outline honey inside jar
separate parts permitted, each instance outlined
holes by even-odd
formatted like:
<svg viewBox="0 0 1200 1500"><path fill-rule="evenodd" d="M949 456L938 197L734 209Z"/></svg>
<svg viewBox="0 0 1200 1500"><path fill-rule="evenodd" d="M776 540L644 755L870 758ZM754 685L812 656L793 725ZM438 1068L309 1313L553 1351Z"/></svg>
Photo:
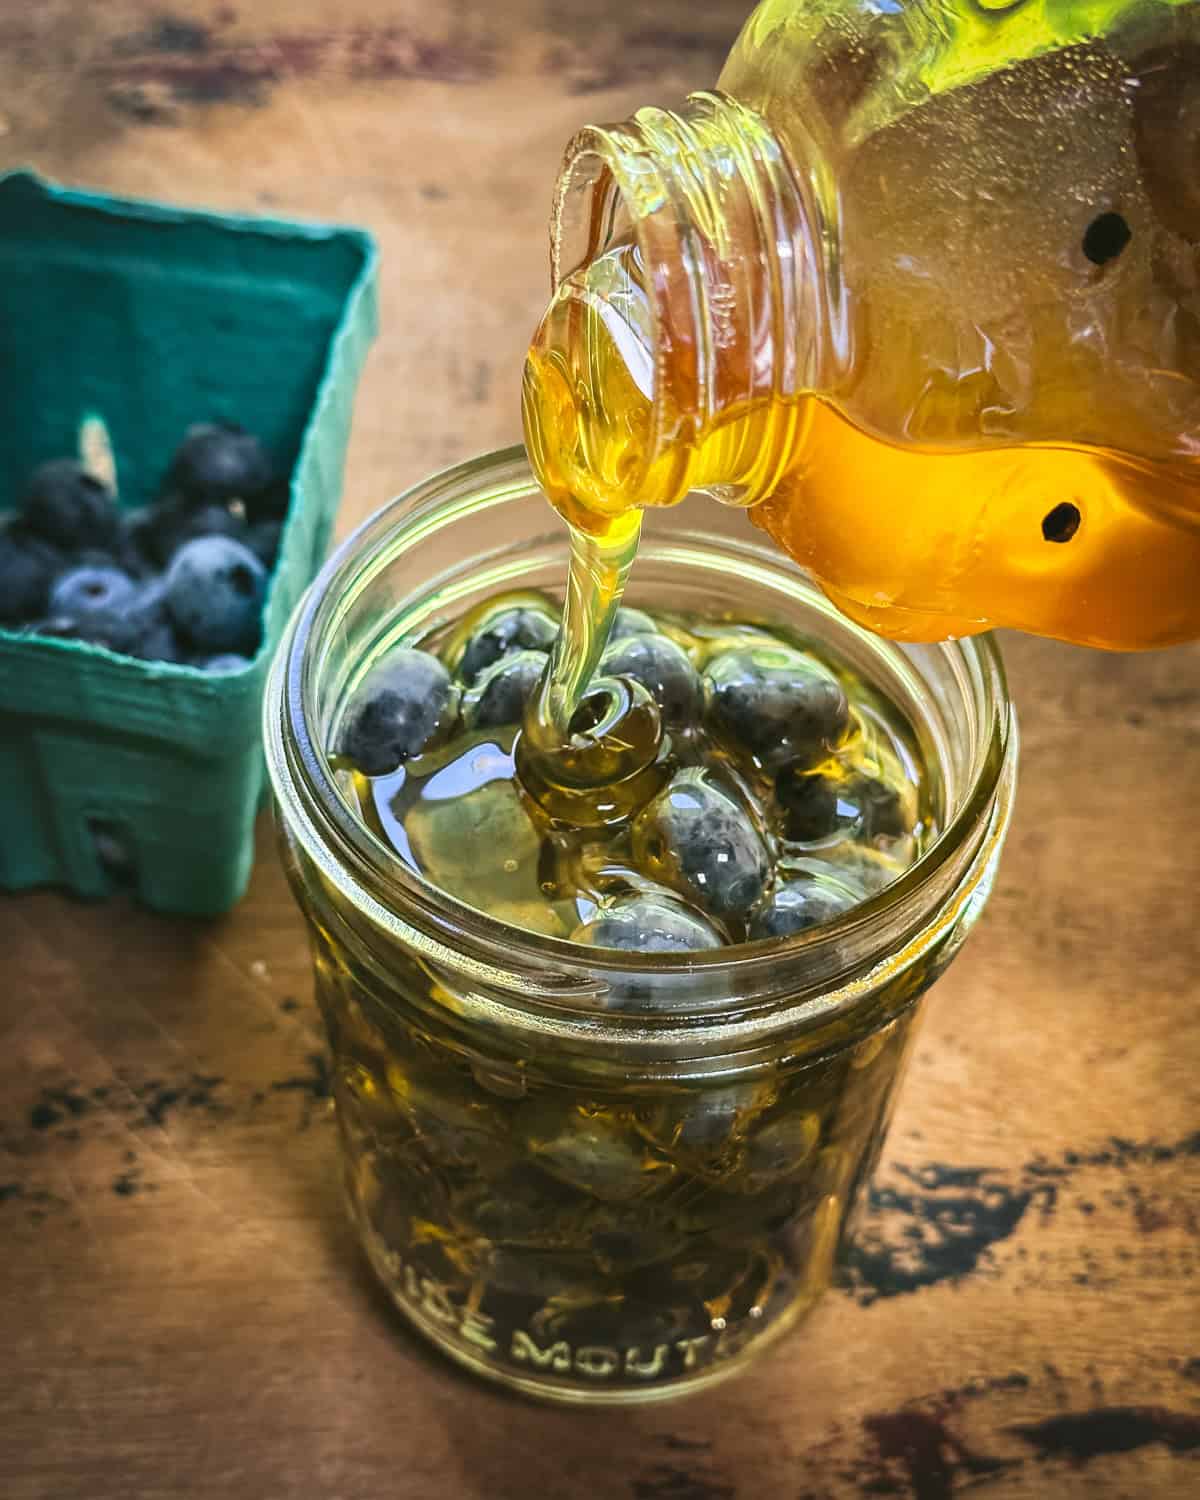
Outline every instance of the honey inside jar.
<svg viewBox="0 0 1200 1500"><path fill-rule="evenodd" d="M377 1272L407 1315L486 1369L498 1364L547 1393L583 1388L635 1396L717 1376L793 1322L828 1285L849 1204L877 1146L914 1019L912 1003L935 970L907 975L890 999L896 1013L861 1041L846 1039L816 1059L785 1054L731 1076L651 1079L573 1076L496 1030L465 1027L463 999L431 979L417 956L385 984L346 947L325 936L318 942L318 983L331 1034L350 1203ZM900 711L826 645L759 622L620 606L608 622L611 638L561 740L531 738L559 631L561 600L529 590L487 598L461 619L369 664L343 716L336 776L349 805L417 877L516 930L633 956L701 956L815 932L884 892L936 837L936 809L913 732ZM668 1022L672 991L647 972L610 995L612 1009ZM415 753L387 766L415 724L427 737ZM400 713L406 672L415 689Z"/></svg>

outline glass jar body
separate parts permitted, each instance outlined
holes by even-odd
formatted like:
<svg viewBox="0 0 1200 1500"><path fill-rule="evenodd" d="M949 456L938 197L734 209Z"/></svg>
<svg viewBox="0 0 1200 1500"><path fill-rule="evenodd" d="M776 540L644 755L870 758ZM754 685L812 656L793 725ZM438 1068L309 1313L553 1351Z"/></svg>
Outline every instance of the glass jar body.
<svg viewBox="0 0 1200 1500"><path fill-rule="evenodd" d="M1016 741L991 646L937 647L909 657L846 623L789 564L763 546L716 534L651 527L636 577L659 609L705 602L828 638L903 703L937 779L944 833L932 860L869 900L854 919L797 939L700 955L643 956L588 949L493 924L418 882L338 809L336 786L321 783L320 754L369 641L415 639L519 573L522 584L554 583L565 563L567 540L513 454L433 480L351 541L320 578L276 665L265 716L286 867L311 931L318 996L330 1035L347 1199L372 1264L402 1313L451 1356L494 1379L548 1399L585 1402L646 1400L681 1393L730 1374L808 1310L830 1283L860 1191L878 1154L924 992L953 956L987 896L1008 815Z"/></svg>
<svg viewBox="0 0 1200 1500"><path fill-rule="evenodd" d="M329 914L310 904L317 995L330 1038L346 1200L373 1268L402 1313L447 1353L482 1373L548 1399L606 1402L671 1396L729 1374L809 1310L831 1281L859 1193L877 1159L920 1007L916 995L879 1027L816 1057L778 1055L748 1070L725 1058L732 1071L640 1070L634 1064L520 1055L494 1027L465 1025L448 975L398 954L385 977L330 934ZM293 876L311 904L316 883L300 857ZM935 961L911 985L922 990L939 971Z"/></svg>

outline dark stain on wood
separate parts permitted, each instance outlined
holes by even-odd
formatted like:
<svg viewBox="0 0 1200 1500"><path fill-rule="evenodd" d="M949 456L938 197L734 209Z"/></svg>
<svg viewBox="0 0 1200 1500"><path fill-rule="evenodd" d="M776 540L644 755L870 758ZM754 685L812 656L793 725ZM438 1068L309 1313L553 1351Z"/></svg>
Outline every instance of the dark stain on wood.
<svg viewBox="0 0 1200 1500"><path fill-rule="evenodd" d="M332 1075L327 1056L320 1052L311 1052L307 1058L309 1069L306 1073L295 1075L273 1082L270 1087L277 1092L295 1091L308 1094L313 1100L320 1101L332 1096Z"/></svg>
<svg viewBox="0 0 1200 1500"><path fill-rule="evenodd" d="M1101 1406L1087 1411L1063 1413L1034 1424L1016 1424L1008 1429L1033 1447L1039 1460L1064 1459L1075 1466L1081 1466L1096 1458L1130 1452L1159 1442L1174 1453L1186 1453L1200 1449L1200 1416L1173 1411L1155 1406Z"/></svg>
<svg viewBox="0 0 1200 1500"><path fill-rule="evenodd" d="M736 1491L733 1485L694 1474L677 1467L658 1465L644 1477L631 1481L631 1494L634 1500L735 1500Z"/></svg>
<svg viewBox="0 0 1200 1500"><path fill-rule="evenodd" d="M929 1410L918 1407L907 1407L891 1412L873 1414L863 1418L863 1428L875 1450L876 1470L861 1487L866 1494L912 1496L914 1500L948 1500L955 1492L960 1478L976 1481L1012 1469L1016 1461L974 1452L948 1425L949 1411L945 1406Z"/></svg>
<svg viewBox="0 0 1200 1500"><path fill-rule="evenodd" d="M90 1108L90 1102L71 1087L47 1089L31 1109L29 1115L29 1124L36 1131L44 1131L63 1122L68 1117L77 1118L87 1113Z"/></svg>
<svg viewBox="0 0 1200 1500"><path fill-rule="evenodd" d="M1015 1234L1033 1208L1043 1222L1051 1220L1059 1205L1060 1195L1079 1174L1101 1168L1119 1174L1120 1188L1103 1194L1107 1207L1128 1212L1138 1233L1148 1236L1169 1228L1195 1233L1199 1224L1194 1205L1182 1196L1176 1201L1153 1195L1148 1184L1130 1180L1129 1171L1189 1159L1200 1153L1200 1140L1194 1132L1174 1143L1140 1142L1115 1137L1095 1149L1066 1151L1058 1162L1036 1157L1014 1173L972 1166L932 1163L915 1166L894 1163L886 1176L900 1181L877 1181L869 1190L866 1209L855 1240L845 1258L852 1289L862 1305L956 1281L992 1264L991 1251ZM1085 1196L1072 1205L1085 1215L1095 1215L1095 1203ZM1089 1284L1087 1267L1074 1275L1075 1284Z"/></svg>
<svg viewBox="0 0 1200 1500"><path fill-rule="evenodd" d="M153 1078L140 1083L127 1083L114 1105L112 1088L102 1084L86 1092L74 1083L43 1088L27 1114L29 1129L40 1134L51 1131L65 1139L79 1139L79 1132L57 1129L71 1121L84 1121L98 1113L109 1113L119 1107L129 1117L142 1116L147 1123L162 1125L173 1110L183 1106L217 1115L228 1113L228 1107L216 1096L225 1081L221 1077L191 1072L175 1083Z"/></svg>
<svg viewBox="0 0 1200 1500"><path fill-rule="evenodd" d="M561 80L570 94L584 95L653 81L674 70L686 74L698 87L715 82L734 37L726 31L700 27L695 29L643 26L606 41L571 48L558 41L548 49L543 59L542 72Z"/></svg>
<svg viewBox="0 0 1200 1500"><path fill-rule="evenodd" d="M1038 1200L1045 1212L1053 1206L1053 1186L1014 1188L981 1169L969 1191L957 1184L952 1190L904 1191L887 1185L870 1189L867 1214L847 1261L860 1300L867 1304L875 1300L914 1292L946 1281L957 1281L974 1271L994 1246L1013 1235L1030 1207Z"/></svg>
<svg viewBox="0 0 1200 1500"><path fill-rule="evenodd" d="M493 49L485 38L453 26L443 35L426 34L401 24L273 32L261 38L230 38L220 35L229 23L219 17L213 26L164 14L147 27L113 39L106 58L95 66L111 107L132 119L151 124L178 123L180 106L226 104L261 107L275 86L286 81L321 76L363 81L425 80L452 83L479 82L495 72Z"/></svg>

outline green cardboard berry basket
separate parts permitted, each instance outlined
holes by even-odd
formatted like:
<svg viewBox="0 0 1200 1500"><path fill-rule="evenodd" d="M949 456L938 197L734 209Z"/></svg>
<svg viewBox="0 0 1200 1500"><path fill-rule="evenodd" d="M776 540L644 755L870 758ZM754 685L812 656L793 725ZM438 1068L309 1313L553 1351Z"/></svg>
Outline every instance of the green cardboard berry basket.
<svg viewBox="0 0 1200 1500"><path fill-rule="evenodd" d="M82 423L97 416L108 430L123 507L150 501L182 433L194 421L238 421L260 437L291 485L280 553L267 593L262 646L249 669L218 677L192 667L134 660L91 645L0 630L0 888L55 884L91 898L112 890L116 865L143 902L162 911L216 914L240 899L252 868L255 817L265 788L259 708L269 659L293 607L323 560L339 499L355 389L376 325L376 250L361 230L211 214L63 189L21 171L0 178L0 382L6 413L0 428L0 510L11 507L26 477L41 460L77 452Z"/></svg>

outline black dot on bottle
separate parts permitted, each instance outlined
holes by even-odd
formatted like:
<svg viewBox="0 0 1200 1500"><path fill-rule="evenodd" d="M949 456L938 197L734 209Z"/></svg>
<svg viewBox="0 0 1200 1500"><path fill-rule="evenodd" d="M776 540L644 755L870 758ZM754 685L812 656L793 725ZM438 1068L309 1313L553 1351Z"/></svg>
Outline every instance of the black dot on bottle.
<svg viewBox="0 0 1200 1500"><path fill-rule="evenodd" d="M1132 237L1132 231L1124 216L1113 210L1098 216L1089 224L1083 236L1082 249L1087 259L1097 266L1103 265L1116 258L1124 249Z"/></svg>
<svg viewBox="0 0 1200 1500"><path fill-rule="evenodd" d="M1056 543L1065 543L1073 538L1081 524L1081 513L1077 506L1069 502L1063 502L1052 508L1042 520L1042 533L1045 540Z"/></svg>

